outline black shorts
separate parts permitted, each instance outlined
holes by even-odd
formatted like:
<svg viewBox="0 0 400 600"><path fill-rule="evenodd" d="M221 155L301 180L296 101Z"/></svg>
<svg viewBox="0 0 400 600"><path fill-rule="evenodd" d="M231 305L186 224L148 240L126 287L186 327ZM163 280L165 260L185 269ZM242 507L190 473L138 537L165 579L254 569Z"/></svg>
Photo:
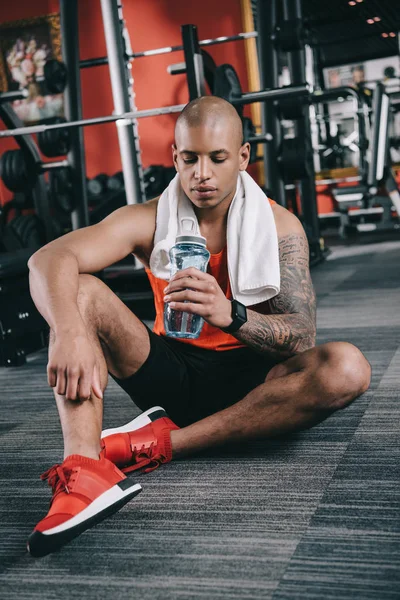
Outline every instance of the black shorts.
<svg viewBox="0 0 400 600"><path fill-rule="evenodd" d="M185 426L223 409L241 400L253 389L262 383L270 370L276 363L269 360L247 347L224 351L217 351L200 348L175 339L157 335L147 328L150 340L150 352L148 358L136 373L125 379L113 378L130 396L136 405L143 411L157 405L162 406L177 425Z"/></svg>

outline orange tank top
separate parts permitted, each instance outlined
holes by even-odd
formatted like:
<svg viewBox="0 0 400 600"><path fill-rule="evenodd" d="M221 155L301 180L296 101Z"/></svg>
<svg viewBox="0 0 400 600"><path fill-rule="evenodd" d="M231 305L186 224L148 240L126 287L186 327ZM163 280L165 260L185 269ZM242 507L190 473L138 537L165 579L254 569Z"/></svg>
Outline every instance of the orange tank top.
<svg viewBox="0 0 400 600"><path fill-rule="evenodd" d="M231 335L224 332L220 329L205 322L198 339L179 339L180 342L189 344L203 348L219 351L224 351L247 346ZM232 296L228 274L227 259L227 245L217 254L211 254L207 270L217 281L227 298L231 300ZM156 312L156 318L152 332L165 337L164 318L164 290L167 285L166 280L160 279L154 276L150 269L146 268L146 272L148 276L153 292ZM274 200L269 200L271 204L275 204Z"/></svg>

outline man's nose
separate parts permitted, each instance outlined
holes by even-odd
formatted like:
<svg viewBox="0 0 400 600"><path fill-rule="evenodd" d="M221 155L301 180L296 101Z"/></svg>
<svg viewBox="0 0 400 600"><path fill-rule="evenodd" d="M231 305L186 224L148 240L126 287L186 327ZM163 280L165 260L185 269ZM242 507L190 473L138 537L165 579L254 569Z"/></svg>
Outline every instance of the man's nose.
<svg viewBox="0 0 400 600"><path fill-rule="evenodd" d="M197 162L196 165L195 177L200 180L204 180L209 178L210 176L210 166L209 161L206 157L202 158L200 157Z"/></svg>

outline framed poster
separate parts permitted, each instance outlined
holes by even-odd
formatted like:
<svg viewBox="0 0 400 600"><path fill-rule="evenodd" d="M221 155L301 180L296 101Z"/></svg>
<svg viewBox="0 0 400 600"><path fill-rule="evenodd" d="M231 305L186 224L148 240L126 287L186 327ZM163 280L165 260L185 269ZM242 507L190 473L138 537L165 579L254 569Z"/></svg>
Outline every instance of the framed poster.
<svg viewBox="0 0 400 600"><path fill-rule="evenodd" d="M16 91L24 89L28 89L28 98L14 101L12 105L15 112L26 125L47 118L57 116L63 116L63 95L50 93L46 85L44 77L44 67L48 59L61 60L60 18L57 12L44 16L0 24L0 91Z"/></svg>
<svg viewBox="0 0 400 600"><path fill-rule="evenodd" d="M328 68L325 70L326 78L326 84L328 88L332 88L346 86L357 86L365 80L364 71L364 64L354 64L352 65L345 65L334 68Z"/></svg>

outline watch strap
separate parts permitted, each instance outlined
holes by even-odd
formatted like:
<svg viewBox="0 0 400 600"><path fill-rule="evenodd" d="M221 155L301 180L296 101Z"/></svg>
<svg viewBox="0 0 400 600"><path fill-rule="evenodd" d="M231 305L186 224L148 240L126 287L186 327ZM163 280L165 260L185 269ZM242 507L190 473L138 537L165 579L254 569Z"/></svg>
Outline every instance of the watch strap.
<svg viewBox="0 0 400 600"><path fill-rule="evenodd" d="M242 325L247 322L247 309L243 304L236 300L231 300L231 313L232 323L227 327L220 329L227 333L233 333L239 330Z"/></svg>

